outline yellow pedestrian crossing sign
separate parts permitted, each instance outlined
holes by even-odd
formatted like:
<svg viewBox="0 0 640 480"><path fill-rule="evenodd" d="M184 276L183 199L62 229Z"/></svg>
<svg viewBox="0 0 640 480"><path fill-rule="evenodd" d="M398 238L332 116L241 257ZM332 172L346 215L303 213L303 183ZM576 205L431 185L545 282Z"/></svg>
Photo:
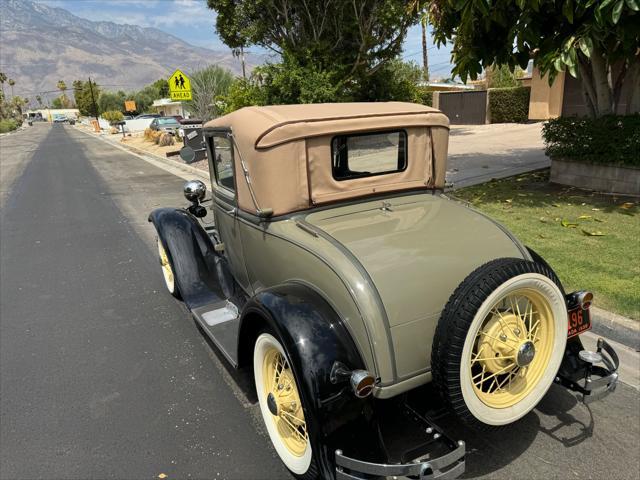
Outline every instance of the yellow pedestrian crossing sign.
<svg viewBox="0 0 640 480"><path fill-rule="evenodd" d="M170 96L171 100L175 100L179 101L186 100L192 100L192 96L190 82L189 78L184 74L181 70L177 69L168 80L169 86Z"/></svg>

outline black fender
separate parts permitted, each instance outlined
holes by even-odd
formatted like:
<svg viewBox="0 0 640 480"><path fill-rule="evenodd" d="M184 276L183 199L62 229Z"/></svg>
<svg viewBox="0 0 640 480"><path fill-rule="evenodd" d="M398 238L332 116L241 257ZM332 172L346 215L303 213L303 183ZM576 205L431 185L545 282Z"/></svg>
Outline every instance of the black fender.
<svg viewBox="0 0 640 480"><path fill-rule="evenodd" d="M533 261L542 265L549 269L553 274L554 278L551 279L558 285L560 290L563 295L567 295L561 281L552 267L548 263L544 258L531 248L527 246L526 248L530 255Z"/></svg>
<svg viewBox="0 0 640 480"><path fill-rule="evenodd" d="M148 219L154 226L171 262L177 286L186 305L191 309L226 298L217 274L217 266L222 260L215 251L213 242L194 216L184 209L168 208L160 208L151 212Z"/></svg>
<svg viewBox="0 0 640 480"><path fill-rule="evenodd" d="M238 337L240 362L246 364L252 362L253 344L258 335L266 326L279 337L290 360L301 390L306 418L311 419L309 433L315 446L321 445L319 466L322 478L334 478L334 452L337 447L343 449L356 441L367 443L365 448L369 454L379 454L381 448L373 420L373 396L362 399L355 397L347 380L332 382L331 373L335 362L340 362L350 369L364 369L365 365L351 335L340 317L322 296L308 286L296 283L287 283L261 291L247 302L241 316L240 333Z"/></svg>

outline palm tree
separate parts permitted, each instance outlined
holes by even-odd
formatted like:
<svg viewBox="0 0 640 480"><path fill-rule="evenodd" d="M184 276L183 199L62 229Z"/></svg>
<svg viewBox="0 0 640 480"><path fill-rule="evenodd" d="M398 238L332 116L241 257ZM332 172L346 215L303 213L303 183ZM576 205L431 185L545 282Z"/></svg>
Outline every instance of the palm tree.
<svg viewBox="0 0 640 480"><path fill-rule="evenodd" d="M65 92L67 88L66 84L63 80L59 80L57 83L57 87L61 92L60 98L60 102L63 108L67 108L68 104L68 100L67 100Z"/></svg>
<svg viewBox="0 0 640 480"><path fill-rule="evenodd" d="M13 87L15 84L16 83L15 80L9 78L8 83L11 88L11 93L12 99L14 96L14 92Z"/></svg>
<svg viewBox="0 0 640 480"><path fill-rule="evenodd" d="M5 73L4 72L0 72L0 83L2 92L2 96L4 99L4 84L7 79L7 77Z"/></svg>
<svg viewBox="0 0 640 480"><path fill-rule="evenodd" d="M425 9L422 13L420 18L422 33L422 43L423 65L423 71L424 81L427 82L429 81L428 56L427 37L428 11Z"/></svg>
<svg viewBox="0 0 640 480"><path fill-rule="evenodd" d="M42 98L40 95L37 95L36 98L36 102L37 102L39 107L42 108L43 105Z"/></svg>

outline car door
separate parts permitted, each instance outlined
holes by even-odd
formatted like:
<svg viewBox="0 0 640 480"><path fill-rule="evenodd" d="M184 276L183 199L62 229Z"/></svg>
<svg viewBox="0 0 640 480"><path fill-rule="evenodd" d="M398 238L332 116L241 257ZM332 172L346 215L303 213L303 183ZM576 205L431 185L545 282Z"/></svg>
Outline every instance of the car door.
<svg viewBox="0 0 640 480"><path fill-rule="evenodd" d="M213 201L212 207L215 223L219 238L224 245L223 251L233 275L240 286L247 291L249 283L245 266L237 214L236 182L234 164L233 144L225 132L211 134L207 136L207 142L210 172L212 181Z"/></svg>

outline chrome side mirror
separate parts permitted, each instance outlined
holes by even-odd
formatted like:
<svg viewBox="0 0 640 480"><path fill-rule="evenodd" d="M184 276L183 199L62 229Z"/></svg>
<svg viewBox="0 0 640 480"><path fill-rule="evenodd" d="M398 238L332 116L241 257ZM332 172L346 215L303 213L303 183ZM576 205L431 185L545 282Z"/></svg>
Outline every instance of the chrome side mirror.
<svg viewBox="0 0 640 480"><path fill-rule="evenodd" d="M198 203L204 199L206 194L206 185L202 181L198 180L190 180L185 183L183 189L184 195L187 200L194 203Z"/></svg>

